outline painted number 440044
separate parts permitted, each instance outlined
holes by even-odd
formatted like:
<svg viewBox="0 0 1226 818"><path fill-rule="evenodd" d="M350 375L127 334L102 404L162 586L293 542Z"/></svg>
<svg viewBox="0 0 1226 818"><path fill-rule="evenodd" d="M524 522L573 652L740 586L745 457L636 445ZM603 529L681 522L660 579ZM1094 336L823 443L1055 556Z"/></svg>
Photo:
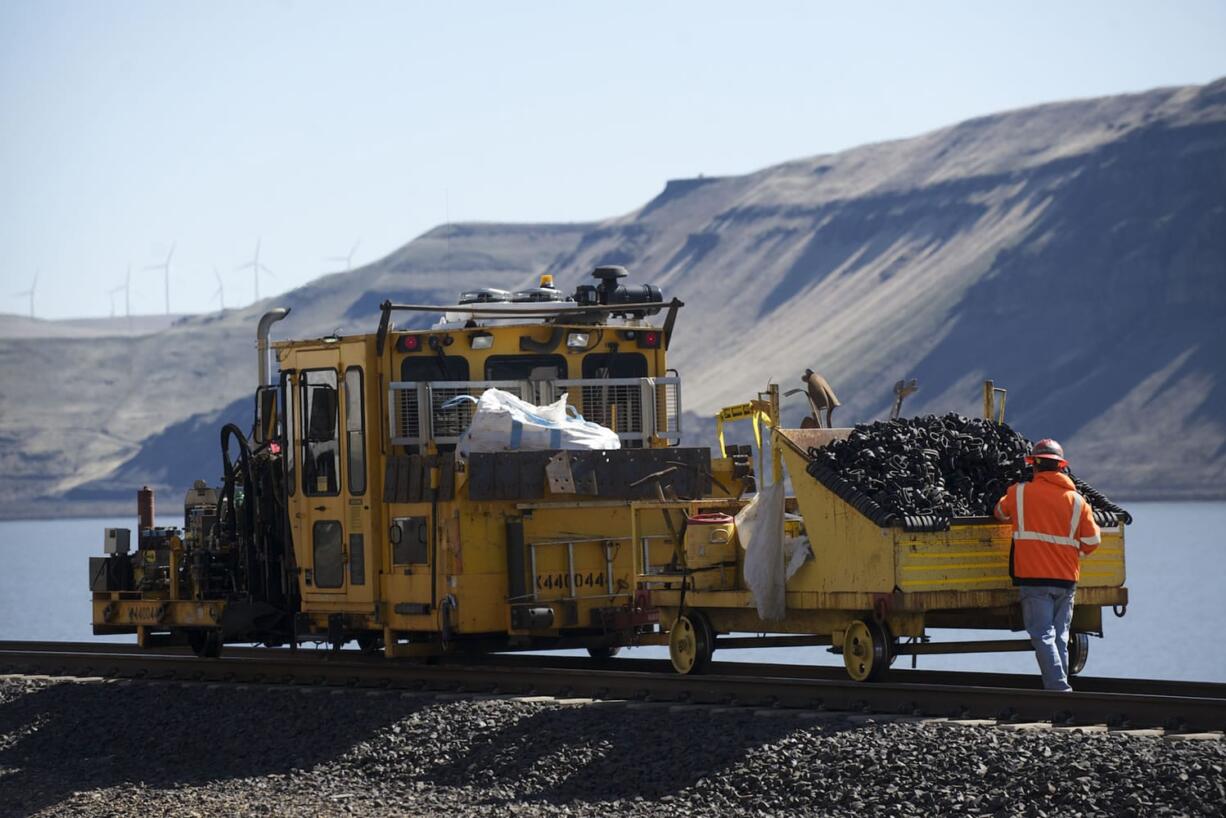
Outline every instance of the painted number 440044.
<svg viewBox="0 0 1226 818"><path fill-rule="evenodd" d="M540 575L536 575L536 586L538 590L557 589L571 589L571 574L561 573ZM574 576L574 585L578 588L588 587L593 588L603 587L606 576L602 573L589 573L583 574L578 572Z"/></svg>

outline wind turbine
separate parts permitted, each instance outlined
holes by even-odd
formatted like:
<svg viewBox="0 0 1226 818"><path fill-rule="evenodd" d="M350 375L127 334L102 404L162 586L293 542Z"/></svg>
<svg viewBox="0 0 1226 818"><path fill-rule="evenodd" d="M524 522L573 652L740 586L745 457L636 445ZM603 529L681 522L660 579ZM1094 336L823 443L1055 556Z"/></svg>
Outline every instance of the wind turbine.
<svg viewBox="0 0 1226 818"><path fill-rule="evenodd" d="M168 316L170 314L169 293L169 278L172 258L175 250L176 245L173 241L166 257L165 261L160 264L145 266L145 271L160 270L164 271L165 303L165 311Z"/></svg>
<svg viewBox="0 0 1226 818"><path fill-rule="evenodd" d="M328 257L326 260L330 262L345 262L345 272L350 272L352 269L352 261L360 244L360 239L355 242L346 256L336 256Z"/></svg>
<svg viewBox="0 0 1226 818"><path fill-rule="evenodd" d="M115 296L126 288L124 286L120 285L109 290L108 293L110 297L110 317L114 318L116 313L115 306Z"/></svg>
<svg viewBox="0 0 1226 818"><path fill-rule="evenodd" d="M130 262L127 267L123 288L125 296L124 305L129 335L132 331L132 324L130 308L130 292L131 272L132 266Z"/></svg>
<svg viewBox="0 0 1226 818"><path fill-rule="evenodd" d="M224 296L224 284L217 267L214 264L213 269L217 283L217 289L210 299L215 298L219 299L220 308L223 312L225 309Z"/></svg>
<svg viewBox="0 0 1226 818"><path fill-rule="evenodd" d="M128 265L124 283L115 287L107 292L111 297L111 317L115 317L114 296L121 291L125 293L124 305L125 315L130 321L130 294L131 264Z"/></svg>
<svg viewBox="0 0 1226 818"><path fill-rule="evenodd" d="M35 318L34 302L37 285L37 281L39 276L39 271L36 270L31 287L29 290L19 292L14 294L15 297L24 297L28 296L29 300L29 313L31 318Z"/></svg>
<svg viewBox="0 0 1226 818"><path fill-rule="evenodd" d="M236 270L253 269L254 287L255 302L259 302L259 278L261 271L273 275L272 271L265 265L260 260L261 239L258 238L252 260L237 267Z"/></svg>

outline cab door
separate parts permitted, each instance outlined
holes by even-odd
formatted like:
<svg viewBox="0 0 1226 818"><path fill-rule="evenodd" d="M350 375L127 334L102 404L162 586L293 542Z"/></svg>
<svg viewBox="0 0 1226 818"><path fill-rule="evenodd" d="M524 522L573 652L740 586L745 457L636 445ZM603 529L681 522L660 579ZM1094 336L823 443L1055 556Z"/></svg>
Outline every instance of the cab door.
<svg viewBox="0 0 1226 818"><path fill-rule="evenodd" d="M350 611L371 613L376 594L379 567L374 536L377 520L377 509L371 500L371 451L368 424L372 415L364 345L355 343L342 344L341 361L341 456L343 464L342 494L345 511L345 537L347 600Z"/></svg>
<svg viewBox="0 0 1226 818"><path fill-rule="evenodd" d="M301 417L298 471L302 495L300 526L297 533L304 547L298 550L302 569L303 602L342 602L347 592L346 508L342 491L341 422L341 383L339 350L303 351L298 358L298 394Z"/></svg>

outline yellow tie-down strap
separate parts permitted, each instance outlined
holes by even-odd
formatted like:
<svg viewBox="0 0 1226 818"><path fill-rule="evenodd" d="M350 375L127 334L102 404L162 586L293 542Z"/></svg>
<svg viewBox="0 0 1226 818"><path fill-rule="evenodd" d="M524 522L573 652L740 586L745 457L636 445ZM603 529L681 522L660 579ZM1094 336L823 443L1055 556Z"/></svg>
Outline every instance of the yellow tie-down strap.
<svg viewBox="0 0 1226 818"><path fill-rule="evenodd" d="M770 413L770 406L768 402L755 400L750 402L722 408L716 415L717 425L717 436L721 458L727 456L726 451L724 433L724 423L748 419L752 422L755 442L760 450L762 445L761 434L761 424L771 426Z"/></svg>

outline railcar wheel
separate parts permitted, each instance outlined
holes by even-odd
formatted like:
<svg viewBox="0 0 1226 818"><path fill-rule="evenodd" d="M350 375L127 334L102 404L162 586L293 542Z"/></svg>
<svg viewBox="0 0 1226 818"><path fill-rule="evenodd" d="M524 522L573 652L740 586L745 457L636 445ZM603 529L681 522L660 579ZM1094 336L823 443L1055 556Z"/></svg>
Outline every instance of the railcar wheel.
<svg viewBox="0 0 1226 818"><path fill-rule="evenodd" d="M1075 676L1083 670L1087 662L1089 650L1089 634L1082 632L1075 632L1070 635L1068 647L1068 659L1069 663L1068 676Z"/></svg>
<svg viewBox="0 0 1226 818"><path fill-rule="evenodd" d="M373 633L362 633L356 639L357 645L361 653L368 655L376 655L382 653L383 649L383 638Z"/></svg>
<svg viewBox="0 0 1226 818"><path fill-rule="evenodd" d="M848 627L845 633L843 643L843 656L846 670L851 678L856 681L875 681L881 679L892 661L892 639L886 626L873 621L857 620Z"/></svg>
<svg viewBox="0 0 1226 818"><path fill-rule="evenodd" d="M710 661L714 646L714 634L708 619L702 612L691 610L676 619L669 633L669 654L674 669L681 674L700 673Z"/></svg>
<svg viewBox="0 0 1226 818"><path fill-rule="evenodd" d="M616 657L622 648L619 646L600 646L598 647L588 647L587 651L590 657L594 659L606 659Z"/></svg>
<svg viewBox="0 0 1226 818"><path fill-rule="evenodd" d="M214 630L203 630L193 629L188 632L188 643L197 657L204 658L218 658L221 654L223 644L220 631Z"/></svg>
<svg viewBox="0 0 1226 818"><path fill-rule="evenodd" d="M212 630L207 633L205 643L204 656L208 658L219 658L222 652L223 644L222 636L220 630Z"/></svg>

